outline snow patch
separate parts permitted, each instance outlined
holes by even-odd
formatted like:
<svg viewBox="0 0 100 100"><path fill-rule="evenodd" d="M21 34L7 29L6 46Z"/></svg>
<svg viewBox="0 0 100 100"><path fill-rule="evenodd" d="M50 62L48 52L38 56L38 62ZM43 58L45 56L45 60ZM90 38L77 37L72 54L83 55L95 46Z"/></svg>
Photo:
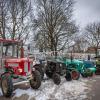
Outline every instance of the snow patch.
<svg viewBox="0 0 100 100"><path fill-rule="evenodd" d="M43 81L41 86L38 90L34 90L30 88L26 90L18 89L15 90L14 93L15 91L15 96L18 97L19 97L23 94L25 94L29 95L29 100L33 97L37 99L35 100L46 100L50 99L52 100L52 99L56 100L54 99L59 100L76 100L74 99L78 100L82 100L88 97L86 96L87 92L86 91L84 91L88 89L87 84L88 79L86 79L74 80L69 82L67 81L66 81L63 77L60 85L55 85L52 80L46 80L44 83Z"/></svg>

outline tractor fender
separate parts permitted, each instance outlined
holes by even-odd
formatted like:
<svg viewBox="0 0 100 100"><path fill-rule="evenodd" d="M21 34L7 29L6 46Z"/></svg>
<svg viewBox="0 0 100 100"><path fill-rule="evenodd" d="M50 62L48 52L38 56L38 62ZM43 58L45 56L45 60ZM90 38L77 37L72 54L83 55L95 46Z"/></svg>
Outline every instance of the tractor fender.
<svg viewBox="0 0 100 100"><path fill-rule="evenodd" d="M10 73L8 72L3 72L5 73L1 74L1 78L3 78L5 76L10 76Z"/></svg>

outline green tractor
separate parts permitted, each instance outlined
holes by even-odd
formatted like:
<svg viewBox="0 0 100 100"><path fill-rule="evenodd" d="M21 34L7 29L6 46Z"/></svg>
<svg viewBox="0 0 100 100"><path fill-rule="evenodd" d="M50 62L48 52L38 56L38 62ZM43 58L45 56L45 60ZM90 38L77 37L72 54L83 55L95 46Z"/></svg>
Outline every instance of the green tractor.
<svg viewBox="0 0 100 100"><path fill-rule="evenodd" d="M55 84L59 85L61 81L60 76L64 76L65 77L67 81L71 81L72 79L74 80L78 80L80 77L81 74L83 77L93 76L94 72L95 74L96 69L95 65L90 61L86 61L74 59L67 59L67 58L60 55L61 56L55 56L57 57L53 56L48 58L47 60L47 64L45 70L45 74L46 72L47 77L52 78Z"/></svg>
<svg viewBox="0 0 100 100"><path fill-rule="evenodd" d="M75 69L76 70L84 77L93 76L94 72L95 74L96 69L95 64L94 66L93 62L89 61L85 61L73 59L73 60L68 59L67 58L65 62L69 70L71 69Z"/></svg>
<svg viewBox="0 0 100 100"><path fill-rule="evenodd" d="M60 84L61 80L60 76L64 75L64 74L66 70L65 68L66 68L64 63L58 59L57 59L54 57L47 59L47 63L45 69L46 76L49 78L52 78L55 84L58 85Z"/></svg>

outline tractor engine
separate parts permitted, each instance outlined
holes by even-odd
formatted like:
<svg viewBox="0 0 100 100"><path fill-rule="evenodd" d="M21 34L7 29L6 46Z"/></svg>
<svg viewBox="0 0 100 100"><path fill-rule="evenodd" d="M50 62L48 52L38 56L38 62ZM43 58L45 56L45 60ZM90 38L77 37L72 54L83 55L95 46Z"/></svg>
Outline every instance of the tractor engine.
<svg viewBox="0 0 100 100"><path fill-rule="evenodd" d="M33 67L32 64L33 66L32 62L33 63L31 59L25 58L16 58L18 59L14 58L16 59L6 59L5 64L6 66L4 67L8 70L10 70L16 75L26 76L30 74L31 74L31 68Z"/></svg>

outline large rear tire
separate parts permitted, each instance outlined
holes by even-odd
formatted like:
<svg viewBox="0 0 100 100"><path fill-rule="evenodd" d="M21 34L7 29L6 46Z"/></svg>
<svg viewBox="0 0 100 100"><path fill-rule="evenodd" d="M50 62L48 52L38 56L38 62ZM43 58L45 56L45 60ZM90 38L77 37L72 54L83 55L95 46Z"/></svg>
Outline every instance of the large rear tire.
<svg viewBox="0 0 100 100"><path fill-rule="evenodd" d="M33 89L38 89L41 85L41 76L39 71L35 70L36 71L32 72L33 78L34 79L30 80L30 84Z"/></svg>
<svg viewBox="0 0 100 100"><path fill-rule="evenodd" d="M73 80L78 80L80 76L80 74L77 70L73 70L72 69L71 74Z"/></svg>
<svg viewBox="0 0 100 100"><path fill-rule="evenodd" d="M10 97L12 95L13 91L13 85L12 80L10 76L4 75L1 79L1 86L2 92L5 97Z"/></svg>
<svg viewBox="0 0 100 100"><path fill-rule="evenodd" d="M60 84L61 80L60 75L56 73L54 73L52 78L55 84L58 85Z"/></svg>
<svg viewBox="0 0 100 100"><path fill-rule="evenodd" d="M67 81L71 81L72 79L71 72L70 71L66 71L66 76L65 77Z"/></svg>

